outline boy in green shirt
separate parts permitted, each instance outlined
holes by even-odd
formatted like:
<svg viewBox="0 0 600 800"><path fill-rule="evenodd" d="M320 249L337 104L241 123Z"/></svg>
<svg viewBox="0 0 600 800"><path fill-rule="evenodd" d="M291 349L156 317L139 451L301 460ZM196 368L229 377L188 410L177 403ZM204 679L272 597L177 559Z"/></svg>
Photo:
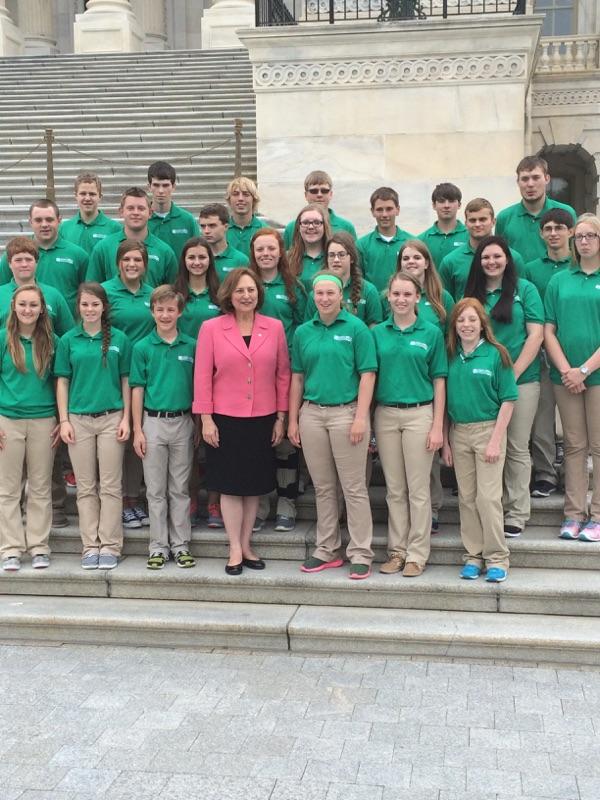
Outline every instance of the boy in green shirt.
<svg viewBox="0 0 600 800"><path fill-rule="evenodd" d="M432 207L436 213L437 219L435 223L416 237L426 244L432 256L435 265L438 270L444 257L452 252L455 247L465 244L468 240L468 232L464 224L456 218L462 202L462 194L459 188L451 183L440 183L434 189L432 195Z"/></svg>
<svg viewBox="0 0 600 800"><path fill-rule="evenodd" d="M397 192L393 189L388 187L380 187L373 192L370 198L371 213L376 221L376 227L372 232L358 239L357 245L361 258L362 270L366 279L376 287L379 292L387 288L389 278L396 272L398 252L403 243L409 239L413 238L411 234L403 230L396 225L396 218L400 212L399 199Z"/></svg>
<svg viewBox="0 0 600 800"><path fill-rule="evenodd" d="M148 222L148 228L151 233L171 247L178 260L185 243L188 239L199 235L199 227L193 214L173 202L172 197L177 179L176 172L172 165L164 161L156 161L148 169L148 190L152 197L151 216Z"/></svg>
<svg viewBox="0 0 600 800"><path fill-rule="evenodd" d="M208 242L214 257L216 270L221 283L230 271L238 267L249 265L249 260L247 256L230 245L227 240L229 225L229 214L227 208L221 203L212 203L202 207L199 214L199 219L202 235Z"/></svg>
<svg viewBox="0 0 600 800"><path fill-rule="evenodd" d="M97 244L109 235L120 231L122 227L119 222L105 215L99 208L99 203L102 196L102 185L99 176L92 172L84 172L79 174L75 180L74 188L76 201L79 209L78 213L68 220L63 220L60 227L60 235L68 241L79 246L89 254Z"/></svg>
<svg viewBox="0 0 600 800"><path fill-rule="evenodd" d="M339 216L329 207L333 193L333 183L331 177L325 172L321 170L316 170L309 173L305 179L304 184L305 199L307 203L314 203L322 206L328 212L330 225L332 232L344 230L352 234L355 239L357 238L355 227L350 221ZM290 248L292 243L295 220L291 220L285 227L284 236L284 242L286 250Z"/></svg>
<svg viewBox="0 0 600 800"><path fill-rule="evenodd" d="M178 331L177 322L183 311L183 297L170 286L165 285L154 289L151 298L151 309L157 328L134 346L129 381L132 388L132 411L135 453L142 459L150 521L150 535L148 569L161 570L171 555L179 568L195 567L195 561L189 551L191 528L189 511L190 503L188 488L192 465L194 428L191 412L193 389L193 372L196 341Z"/></svg>
<svg viewBox="0 0 600 800"><path fill-rule="evenodd" d="M247 177L241 176L235 178L228 184L226 192L226 200L230 209L229 226L227 232L227 241L229 246L250 258L250 243L253 235L261 228L268 225L256 215L259 199L256 183Z"/></svg>

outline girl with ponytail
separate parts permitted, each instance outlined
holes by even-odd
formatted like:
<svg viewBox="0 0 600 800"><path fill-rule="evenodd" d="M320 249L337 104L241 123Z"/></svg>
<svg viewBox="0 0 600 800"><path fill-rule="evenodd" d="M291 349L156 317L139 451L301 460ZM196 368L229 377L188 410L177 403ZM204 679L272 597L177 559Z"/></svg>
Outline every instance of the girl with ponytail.
<svg viewBox="0 0 600 800"><path fill-rule="evenodd" d="M82 569L111 569L117 566L123 543L121 482L124 446L130 435L130 391L128 380L131 349L128 339L123 332L110 325L110 307L105 289L97 283L82 283L79 288L76 305L80 324L63 336L59 342L54 371L57 378L57 401L61 438L67 444L77 483L77 503L82 544Z"/></svg>

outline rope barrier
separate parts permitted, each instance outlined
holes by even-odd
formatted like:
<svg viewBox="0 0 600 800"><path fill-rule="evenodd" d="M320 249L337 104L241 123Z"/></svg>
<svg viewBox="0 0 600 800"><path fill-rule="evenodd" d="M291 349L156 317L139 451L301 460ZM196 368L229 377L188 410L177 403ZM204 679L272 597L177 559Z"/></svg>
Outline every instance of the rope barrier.
<svg viewBox="0 0 600 800"><path fill-rule="evenodd" d="M0 175L19 164L27 158L46 143L42 141L28 152L20 158L14 162L0 169Z"/></svg>

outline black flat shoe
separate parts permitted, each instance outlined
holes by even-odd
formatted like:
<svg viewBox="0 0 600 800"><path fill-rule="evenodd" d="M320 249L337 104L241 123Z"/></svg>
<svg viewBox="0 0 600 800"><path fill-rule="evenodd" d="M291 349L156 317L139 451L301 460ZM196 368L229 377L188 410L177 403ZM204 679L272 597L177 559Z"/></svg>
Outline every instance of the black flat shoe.
<svg viewBox="0 0 600 800"><path fill-rule="evenodd" d="M243 562L233 565L225 564L225 572L229 575L238 575L242 574L243 568Z"/></svg>
<svg viewBox="0 0 600 800"><path fill-rule="evenodd" d="M243 558L241 564L241 565L251 569L257 570L261 570L265 569L265 564L264 560L260 559L249 559Z"/></svg>

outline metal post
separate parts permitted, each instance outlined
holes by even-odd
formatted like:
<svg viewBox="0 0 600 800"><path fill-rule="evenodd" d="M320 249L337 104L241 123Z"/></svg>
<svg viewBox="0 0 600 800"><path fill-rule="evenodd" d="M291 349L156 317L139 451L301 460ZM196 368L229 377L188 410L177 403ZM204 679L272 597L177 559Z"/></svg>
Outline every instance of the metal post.
<svg viewBox="0 0 600 800"><path fill-rule="evenodd" d="M448 15L448 5L447 0L443 0L442 9L442 15L444 19L446 19Z"/></svg>
<svg viewBox="0 0 600 800"><path fill-rule="evenodd" d="M335 19L334 14L335 16L335 8L334 4L335 0L329 0L329 24L334 24Z"/></svg>
<svg viewBox="0 0 600 800"><path fill-rule="evenodd" d="M47 162L46 173L46 198L55 202L56 197L55 190L54 165L53 160L53 146L54 136L53 129L45 129L44 138L46 145L46 158Z"/></svg>
<svg viewBox="0 0 600 800"><path fill-rule="evenodd" d="M242 175L242 134L243 122L241 118L236 118L234 130L235 136L235 156L234 177L238 177Z"/></svg>

